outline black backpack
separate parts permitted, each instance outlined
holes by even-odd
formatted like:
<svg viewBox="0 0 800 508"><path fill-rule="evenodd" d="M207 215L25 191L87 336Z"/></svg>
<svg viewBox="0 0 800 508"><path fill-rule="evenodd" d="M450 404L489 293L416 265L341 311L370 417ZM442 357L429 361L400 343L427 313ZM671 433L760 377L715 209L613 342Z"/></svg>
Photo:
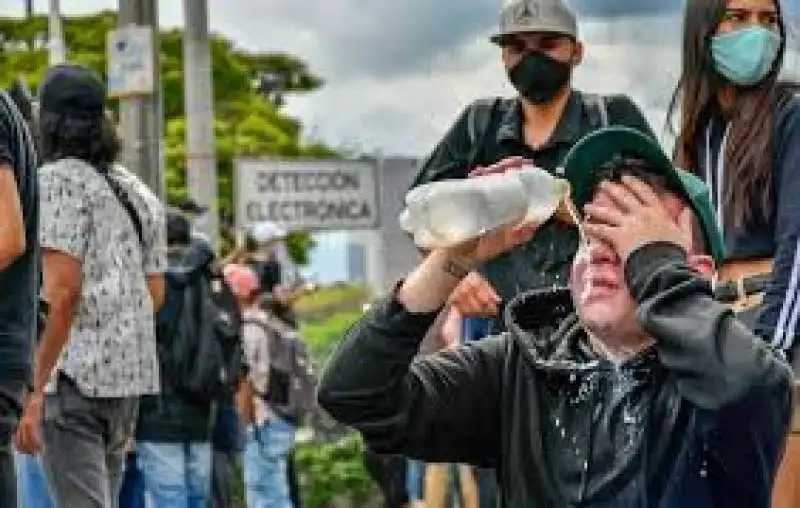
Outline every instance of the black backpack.
<svg viewBox="0 0 800 508"><path fill-rule="evenodd" d="M248 319L243 323L257 326L264 330L269 342L269 375L266 393L256 393L267 402L272 410L281 417L298 425L306 415L315 409L316 403L316 395L317 379L307 346L297 332L281 320L271 317L266 321L255 319Z"/></svg>
<svg viewBox="0 0 800 508"><path fill-rule="evenodd" d="M157 337L162 373L175 393L184 397L188 400L200 404L209 404L222 396L235 381L240 373L227 353L238 340L238 324L234 311L218 304L218 293L224 290L222 282L205 272L194 274L186 274L179 271L168 271L166 275L167 283L167 301L157 317Z"/></svg>

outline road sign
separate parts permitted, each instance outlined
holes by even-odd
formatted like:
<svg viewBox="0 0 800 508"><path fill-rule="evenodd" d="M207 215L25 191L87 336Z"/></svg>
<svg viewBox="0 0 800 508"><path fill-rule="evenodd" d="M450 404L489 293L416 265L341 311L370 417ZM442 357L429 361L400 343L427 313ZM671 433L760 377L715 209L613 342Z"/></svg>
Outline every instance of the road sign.
<svg viewBox="0 0 800 508"><path fill-rule="evenodd" d="M310 231L320 230L370 229L378 226L377 169L376 163L365 161L246 159L237 159L235 163L237 187L236 200L237 225L241 228L264 221L275 222L290 230Z"/></svg>
<svg viewBox="0 0 800 508"><path fill-rule="evenodd" d="M148 26L130 25L115 30L109 31L107 39L108 69L108 93L110 97L124 97L138 95L149 95L153 93L155 88L154 78L153 29Z"/></svg>

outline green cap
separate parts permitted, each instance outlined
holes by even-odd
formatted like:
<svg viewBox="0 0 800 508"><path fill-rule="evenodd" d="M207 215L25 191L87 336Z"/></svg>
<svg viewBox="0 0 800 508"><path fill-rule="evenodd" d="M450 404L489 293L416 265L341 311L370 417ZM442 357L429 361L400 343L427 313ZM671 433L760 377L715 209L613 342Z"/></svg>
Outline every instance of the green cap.
<svg viewBox="0 0 800 508"><path fill-rule="evenodd" d="M676 168L656 140L649 136L634 129L618 126L614 126L598 130L588 135L575 144L565 158L563 166L563 175L571 184L573 202L579 211L592 197L592 193L597 182L596 174L605 165L617 159L632 158L642 160L654 174L664 178L671 190L677 192L690 203L702 226L709 252L718 263L724 261L724 239L718 225L708 188L699 178L689 172Z"/></svg>

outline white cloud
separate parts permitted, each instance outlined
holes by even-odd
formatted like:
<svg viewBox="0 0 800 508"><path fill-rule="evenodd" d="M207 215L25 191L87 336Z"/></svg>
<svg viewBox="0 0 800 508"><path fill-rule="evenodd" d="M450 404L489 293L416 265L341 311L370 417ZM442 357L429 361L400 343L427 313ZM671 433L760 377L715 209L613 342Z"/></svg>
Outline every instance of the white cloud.
<svg viewBox="0 0 800 508"><path fill-rule="evenodd" d="M390 153L423 154L430 150L466 104L478 97L511 93L496 49L481 37L429 60L424 71L389 79L361 78L344 81L332 80L322 92L293 102L290 108L315 126L315 131L335 144L347 142L356 133L362 133L357 138L366 148L380 148ZM672 19L640 19L633 34L629 21L619 20L604 24L588 23L582 26L587 49L586 59L576 72L576 87L600 93L628 93L642 106L657 132L664 125L664 110L678 73L678 41L660 45L658 40L642 40L637 33L665 34L676 29Z"/></svg>
<svg viewBox="0 0 800 508"><path fill-rule="evenodd" d="M482 96L510 93L496 49L485 40L498 18L499 0L460 0L456 9L451 2L408 0L401 2L365 2L361 0L272 0L268 2L240 0L209 0L211 29L232 38L239 46L258 51L283 50L301 56L328 81L320 93L290 99L289 111L301 118L309 131L335 145L346 144L389 153L422 154L430 150L462 108L472 100ZM600 93L628 93L641 105L657 132L664 126L664 112L678 73L680 44L680 16L674 0L573 0L579 8L591 8L594 18L584 18L580 29L587 46L587 58L576 74L577 87ZM69 14L116 8L118 0L61 0L63 10ZM159 1L162 26L182 25L182 0ZM0 15L23 15L23 0L0 0ZM786 60L790 70L798 75L800 60L795 54ZM37 9L47 8L47 0L36 0ZM640 15L651 12L654 4L660 9L658 15ZM635 13L637 17L618 16L624 7L626 16Z"/></svg>

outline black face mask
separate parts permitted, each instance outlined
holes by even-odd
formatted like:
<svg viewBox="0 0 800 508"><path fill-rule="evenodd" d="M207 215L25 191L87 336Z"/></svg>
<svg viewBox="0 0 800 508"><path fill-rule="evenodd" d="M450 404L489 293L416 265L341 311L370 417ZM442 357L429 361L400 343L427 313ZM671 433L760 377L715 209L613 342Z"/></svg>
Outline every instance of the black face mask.
<svg viewBox="0 0 800 508"><path fill-rule="evenodd" d="M541 52L532 52L527 54L513 67L508 70L508 75L512 84L522 97L536 104L545 104L551 102L557 93L565 87L569 80L572 69L570 65L556 60Z"/></svg>

